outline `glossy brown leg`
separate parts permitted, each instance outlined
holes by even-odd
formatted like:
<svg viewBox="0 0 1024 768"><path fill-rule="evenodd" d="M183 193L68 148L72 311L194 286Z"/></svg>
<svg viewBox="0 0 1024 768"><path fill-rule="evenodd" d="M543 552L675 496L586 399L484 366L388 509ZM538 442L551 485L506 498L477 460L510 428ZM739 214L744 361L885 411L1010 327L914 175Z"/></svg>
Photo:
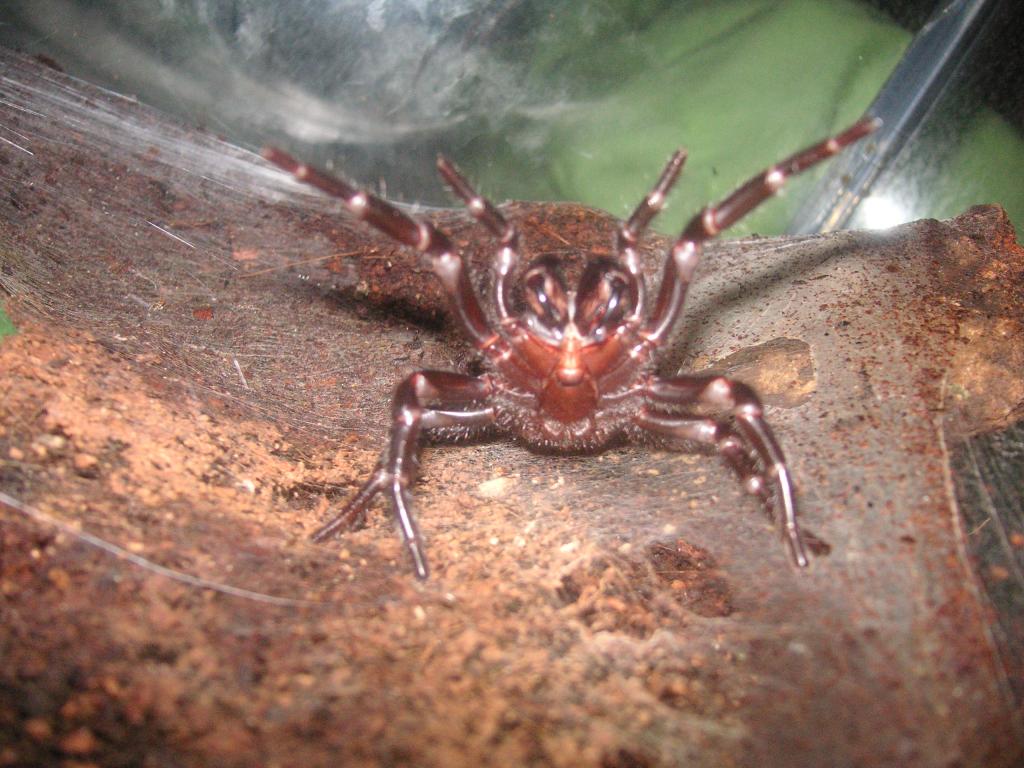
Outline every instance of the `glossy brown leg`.
<svg viewBox="0 0 1024 768"><path fill-rule="evenodd" d="M632 213L628 220L621 224L617 234L616 247L620 260L637 281L638 295L636 315L641 317L645 310L646 288L636 248L641 237L652 220L664 207L666 197L678 178L686 159L686 152L678 149L669 159L656 185Z"/></svg>
<svg viewBox="0 0 1024 768"><path fill-rule="evenodd" d="M428 222L411 217L395 206L342 180L301 163L280 149L270 147L263 150L263 157L302 181L333 197L340 199L350 213L403 244L423 254L427 262L440 279L449 299L452 313L464 332L478 349L488 354L500 354L501 339L490 326L469 277L463 261L446 235Z"/></svg>
<svg viewBox="0 0 1024 768"><path fill-rule="evenodd" d="M644 410L635 418L635 423L647 431L670 438L684 440L714 447L741 480L744 490L752 495L758 496L766 503L770 502L767 484L748 448L739 434L726 423L714 420L662 414Z"/></svg>
<svg viewBox="0 0 1024 768"><path fill-rule="evenodd" d="M759 474L750 461L750 454L737 443L731 429L712 422L667 416L645 408L635 420L640 427L663 434L716 444L724 457L740 475L747 490L767 500L766 480L772 484L777 517L793 560L801 568L808 563L797 518L793 487L784 455L763 415L763 407L753 390L741 383L719 376L682 376L669 379L655 379L646 388L645 394L652 404L680 407L702 404L729 410L735 422L736 430L763 466L763 471Z"/></svg>
<svg viewBox="0 0 1024 768"><path fill-rule="evenodd" d="M410 488L418 467L418 439L423 429L470 428L486 426L493 422L493 408L481 407L459 410L459 406L479 406L491 393L488 379L441 371L422 371L411 375L400 384L393 399L392 411L393 421L389 447L383 454L374 472L357 494L339 513L313 534L313 541L322 541L364 522L368 506L379 493L388 498L402 537L411 555L416 575L423 580L428 576L429 570L422 542L412 509ZM439 408L429 408L429 404L436 404Z"/></svg>
<svg viewBox="0 0 1024 768"><path fill-rule="evenodd" d="M654 309L643 334L651 343L658 344L670 333L681 311L687 291L700 258L702 243L714 237L740 219L778 191L787 179L836 154L844 148L876 130L880 123L877 119L865 117L842 132L797 153L753 177L716 205L710 205L693 217L672 247L664 267L662 282Z"/></svg>
<svg viewBox="0 0 1024 768"><path fill-rule="evenodd" d="M451 162L442 156L438 158L437 166L442 177L452 190L465 204L471 215L484 226L498 239L501 246L492 264L494 276L492 293L497 314L501 323L508 324L512 320L509 307L510 302L508 278L519 262L519 235L517 230L489 200L478 194L468 181Z"/></svg>

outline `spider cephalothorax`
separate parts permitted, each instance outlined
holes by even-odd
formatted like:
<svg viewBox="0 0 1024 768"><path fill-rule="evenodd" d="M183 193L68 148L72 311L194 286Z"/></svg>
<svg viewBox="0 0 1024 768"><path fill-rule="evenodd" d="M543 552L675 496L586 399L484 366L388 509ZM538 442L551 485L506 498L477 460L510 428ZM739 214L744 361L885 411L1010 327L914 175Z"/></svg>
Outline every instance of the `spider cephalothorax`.
<svg viewBox="0 0 1024 768"><path fill-rule="evenodd" d="M417 466L418 441L422 430L459 436L489 427L515 435L531 446L565 452L598 450L616 438L648 434L714 446L740 477L747 492L760 496L779 519L793 561L800 566L808 564L797 520L792 483L784 456L763 416L763 408L755 393L742 383L716 375L656 376L654 354L668 337L679 316L701 254L701 246L776 192L787 178L823 160L875 130L879 121L866 117L839 134L803 150L754 177L716 205L706 207L691 220L668 252L658 293L650 304L636 250L640 236L661 208L686 159L680 150L671 157L656 185L617 232L617 258L590 259L573 289L564 283L557 259L542 256L526 266L519 277L525 307L519 315L511 310L511 279L519 269L518 233L493 204L480 196L445 158L438 159L439 172L475 218L500 242L492 267L491 309L485 312L462 259L447 236L430 223L412 217L382 199L300 163L278 149L266 149L264 157L302 180L341 200L352 214L421 254L443 284L454 319L483 358L485 372L478 376L435 370L415 372L399 384L393 400L391 442L371 477L343 510L313 535L319 541L363 522L369 502L380 493L389 499L419 577L429 574L425 554L412 511L410 488ZM693 406L724 412L725 419L695 415Z"/></svg>

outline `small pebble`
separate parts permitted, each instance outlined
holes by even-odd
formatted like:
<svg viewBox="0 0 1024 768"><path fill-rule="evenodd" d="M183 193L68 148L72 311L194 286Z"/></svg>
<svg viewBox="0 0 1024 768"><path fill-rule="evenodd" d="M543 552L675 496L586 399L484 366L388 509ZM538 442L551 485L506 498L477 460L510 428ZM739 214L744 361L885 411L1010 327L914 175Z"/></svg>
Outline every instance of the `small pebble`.
<svg viewBox="0 0 1024 768"><path fill-rule="evenodd" d="M477 489L478 494L483 498L496 499L503 498L514 481L508 477L496 477L484 481L478 484Z"/></svg>
<svg viewBox="0 0 1024 768"><path fill-rule="evenodd" d="M67 444L67 439L61 435L53 434L43 434L36 438L35 443L44 446L49 449L56 451L64 449Z"/></svg>
<svg viewBox="0 0 1024 768"><path fill-rule="evenodd" d="M25 721L23 725L23 729L28 736L35 741L40 742L47 741L52 735L52 728L47 720L40 718L32 718Z"/></svg>
<svg viewBox="0 0 1024 768"><path fill-rule="evenodd" d="M73 459L73 464L75 469L79 474L86 475L94 474L98 467L98 459L93 455L86 453L76 453Z"/></svg>
<svg viewBox="0 0 1024 768"><path fill-rule="evenodd" d="M59 744L61 751L70 754L82 755L94 752L98 747L98 743L96 738L88 728L82 727L63 737Z"/></svg>
<svg viewBox="0 0 1024 768"><path fill-rule="evenodd" d="M71 579L69 575L65 570L58 568L51 568L47 575L49 580L58 590L65 591L71 586Z"/></svg>

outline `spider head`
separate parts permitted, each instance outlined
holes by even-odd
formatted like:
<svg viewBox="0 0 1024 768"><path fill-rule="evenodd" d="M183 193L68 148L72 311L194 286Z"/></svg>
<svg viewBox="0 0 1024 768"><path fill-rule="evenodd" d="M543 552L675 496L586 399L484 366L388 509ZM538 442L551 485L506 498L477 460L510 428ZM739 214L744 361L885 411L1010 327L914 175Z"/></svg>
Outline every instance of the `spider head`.
<svg viewBox="0 0 1024 768"><path fill-rule="evenodd" d="M601 257L589 260L580 277L576 290L571 291L566 288L558 260L552 256L543 256L532 262L523 276L524 295L527 304L526 321L531 330L551 342L560 343L567 337L577 337L583 344L600 343L635 314L639 297L639 288L636 278L614 259Z"/></svg>

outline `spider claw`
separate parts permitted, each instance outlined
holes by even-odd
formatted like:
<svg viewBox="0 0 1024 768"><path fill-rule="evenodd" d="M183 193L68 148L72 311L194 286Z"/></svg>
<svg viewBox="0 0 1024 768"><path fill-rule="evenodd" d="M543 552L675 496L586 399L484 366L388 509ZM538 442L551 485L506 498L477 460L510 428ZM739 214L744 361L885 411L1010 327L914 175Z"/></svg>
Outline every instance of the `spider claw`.
<svg viewBox="0 0 1024 768"><path fill-rule="evenodd" d="M321 543L337 537L344 531L360 527L365 521L365 515L361 512L353 514L350 508L346 507L343 511L316 530L310 537L313 542Z"/></svg>
<svg viewBox="0 0 1024 768"><path fill-rule="evenodd" d="M378 469L341 511L315 531L311 536L311 540L317 543L321 543L338 536L344 531L362 527L366 520L366 510L370 502L380 491L386 479L386 474Z"/></svg>
<svg viewBox="0 0 1024 768"><path fill-rule="evenodd" d="M798 530L791 529L787 531L787 540L793 562L798 567L805 568L809 565L809 561L804 549L802 538Z"/></svg>
<svg viewBox="0 0 1024 768"><path fill-rule="evenodd" d="M426 580L429 575L429 569L427 559L419 540L409 540L407 544L413 563L414 571L417 578L421 580Z"/></svg>
<svg viewBox="0 0 1024 768"><path fill-rule="evenodd" d="M338 528L334 525L337 520L333 520L326 525L319 528L310 536L310 540L315 543L323 543L338 534Z"/></svg>
<svg viewBox="0 0 1024 768"><path fill-rule="evenodd" d="M315 543L322 543L337 535L339 531L339 526L335 525L337 519L334 519L329 523L316 530L310 537L310 540Z"/></svg>

